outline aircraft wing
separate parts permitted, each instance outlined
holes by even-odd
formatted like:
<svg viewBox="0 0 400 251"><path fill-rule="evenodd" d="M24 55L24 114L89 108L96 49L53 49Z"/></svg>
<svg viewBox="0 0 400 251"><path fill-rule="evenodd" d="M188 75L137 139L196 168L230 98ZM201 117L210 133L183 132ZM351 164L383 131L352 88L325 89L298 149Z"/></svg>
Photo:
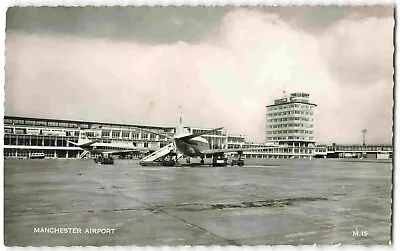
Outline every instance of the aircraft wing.
<svg viewBox="0 0 400 251"><path fill-rule="evenodd" d="M202 151L203 154L209 154L224 153L237 152L241 152L255 150L262 150L269 149L272 147L280 147L278 146L266 146L266 147L248 148L239 148L221 149L211 149Z"/></svg>
<svg viewBox="0 0 400 251"><path fill-rule="evenodd" d="M141 152L147 152L153 149L145 148L137 148L135 149L121 150L117 150L103 151L102 154L119 154L124 153Z"/></svg>
<svg viewBox="0 0 400 251"><path fill-rule="evenodd" d="M75 146L78 146L78 144L74 142L70 141L66 141L69 143Z"/></svg>
<svg viewBox="0 0 400 251"><path fill-rule="evenodd" d="M133 149L129 150L121 150L109 151L105 151L101 153L104 154L108 154L106 155L115 154L127 153L134 152L138 152L138 150L136 149Z"/></svg>
<svg viewBox="0 0 400 251"><path fill-rule="evenodd" d="M223 129L223 127L218 127L220 128L217 128L205 131L198 133L185 136L179 137L180 140L186 140L200 136L207 134L211 132L217 131Z"/></svg>
<svg viewBox="0 0 400 251"><path fill-rule="evenodd" d="M67 141L67 142L76 146L80 147L84 146L83 147L92 145L94 143L98 142L98 140L93 140L95 141L91 141L83 144L79 144L71 141Z"/></svg>

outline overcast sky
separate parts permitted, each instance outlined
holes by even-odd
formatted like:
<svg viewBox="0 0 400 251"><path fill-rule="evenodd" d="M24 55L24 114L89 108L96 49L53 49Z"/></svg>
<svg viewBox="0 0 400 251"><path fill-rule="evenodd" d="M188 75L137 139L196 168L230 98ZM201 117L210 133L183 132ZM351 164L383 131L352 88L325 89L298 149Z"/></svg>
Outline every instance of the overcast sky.
<svg viewBox="0 0 400 251"><path fill-rule="evenodd" d="M316 7L232 8L178 7L60 7L54 8L14 7L7 10L6 53L5 115L10 115L83 120L165 126L176 126L181 104L186 125L211 128L223 125L230 133L247 135L251 141L262 142L265 136L265 106L282 96L284 85L288 92L307 92L311 94L311 101L318 105L315 111L316 136L319 143L361 143L363 127L367 129L367 143L390 143L392 138L393 76L393 7Z"/></svg>

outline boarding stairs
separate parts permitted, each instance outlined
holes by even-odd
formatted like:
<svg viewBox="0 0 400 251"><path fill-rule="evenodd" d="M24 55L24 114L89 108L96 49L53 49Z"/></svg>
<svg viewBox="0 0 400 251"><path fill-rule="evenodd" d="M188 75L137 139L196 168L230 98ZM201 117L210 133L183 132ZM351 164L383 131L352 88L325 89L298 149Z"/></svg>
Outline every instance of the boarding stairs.
<svg viewBox="0 0 400 251"><path fill-rule="evenodd" d="M176 149L174 143L171 143L167 145L154 152L147 156L141 159L139 163L144 166L153 164L164 161L167 156L170 155L168 156L176 155Z"/></svg>
<svg viewBox="0 0 400 251"><path fill-rule="evenodd" d="M89 152L90 151L85 150L80 154L79 158L83 159Z"/></svg>

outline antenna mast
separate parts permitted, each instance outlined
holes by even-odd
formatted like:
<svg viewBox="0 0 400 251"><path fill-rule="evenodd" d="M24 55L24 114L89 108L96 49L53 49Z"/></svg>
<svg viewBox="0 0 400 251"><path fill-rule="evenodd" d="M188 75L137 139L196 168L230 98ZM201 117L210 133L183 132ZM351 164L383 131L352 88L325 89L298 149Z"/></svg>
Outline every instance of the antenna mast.
<svg viewBox="0 0 400 251"><path fill-rule="evenodd" d="M179 119L179 123L182 124L182 120L183 114L181 105L179 105L180 115Z"/></svg>
<svg viewBox="0 0 400 251"><path fill-rule="evenodd" d="M286 100L287 99L286 92L286 83L283 83L283 96Z"/></svg>
<svg viewBox="0 0 400 251"><path fill-rule="evenodd" d="M367 129L364 128L362 131L363 135L363 146L367 145L366 144L366 137Z"/></svg>

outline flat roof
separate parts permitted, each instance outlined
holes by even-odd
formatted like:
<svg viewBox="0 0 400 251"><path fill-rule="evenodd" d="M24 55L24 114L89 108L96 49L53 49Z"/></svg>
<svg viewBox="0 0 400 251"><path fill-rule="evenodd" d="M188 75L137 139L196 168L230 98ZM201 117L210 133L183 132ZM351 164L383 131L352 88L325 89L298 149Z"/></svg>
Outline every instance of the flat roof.
<svg viewBox="0 0 400 251"><path fill-rule="evenodd" d="M284 105L297 103L310 105L317 106L316 104L312 103L303 102L299 101L289 101L282 103L278 104L266 105L266 107L270 107L275 106Z"/></svg>
<svg viewBox="0 0 400 251"><path fill-rule="evenodd" d="M117 123L96 122L92 121L74 120L57 119L47 118L41 118L14 116L6 116L5 114L4 119L11 119L30 120L40 121L53 122L72 123L90 124L94 124L106 126L106 125L115 126L121 126L144 127L148 128L148 127L160 129L175 129L175 127L164 127L160 126L142 125L125 124Z"/></svg>

